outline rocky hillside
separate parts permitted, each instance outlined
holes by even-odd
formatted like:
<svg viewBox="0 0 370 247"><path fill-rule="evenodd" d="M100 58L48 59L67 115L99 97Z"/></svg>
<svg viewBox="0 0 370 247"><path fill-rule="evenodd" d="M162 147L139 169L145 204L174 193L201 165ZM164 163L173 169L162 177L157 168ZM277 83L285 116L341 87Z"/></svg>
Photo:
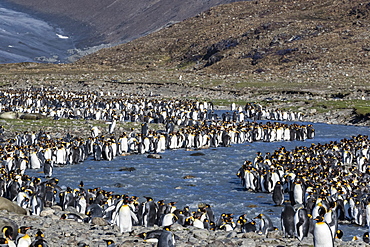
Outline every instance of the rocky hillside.
<svg viewBox="0 0 370 247"><path fill-rule="evenodd" d="M211 0L207 1L189 0L157 0L153 1L139 0L127 0L123 1L113 0L80 0L76 1L64 0L6 0L1 3L6 3L11 7L40 17L64 29L68 36L72 36L75 41L77 48L83 48L87 46L95 46L104 43L115 44L129 41L159 29L170 23L181 21L208 9L213 6L225 3L235 2L235 0Z"/></svg>
<svg viewBox="0 0 370 247"><path fill-rule="evenodd" d="M262 78L263 81L280 78L284 81L299 83L303 85L313 83L321 86L327 83L339 87L365 86L369 77L370 49L370 16L370 1L356 0L319 0L315 1L295 0L262 0L260 1L238 2L214 7L209 10L182 22L171 25L166 28L126 44L107 49L103 49L80 60L77 64L82 66L94 64L97 66L104 65L118 69L152 70L179 71L190 74L235 76L242 80L251 76Z"/></svg>

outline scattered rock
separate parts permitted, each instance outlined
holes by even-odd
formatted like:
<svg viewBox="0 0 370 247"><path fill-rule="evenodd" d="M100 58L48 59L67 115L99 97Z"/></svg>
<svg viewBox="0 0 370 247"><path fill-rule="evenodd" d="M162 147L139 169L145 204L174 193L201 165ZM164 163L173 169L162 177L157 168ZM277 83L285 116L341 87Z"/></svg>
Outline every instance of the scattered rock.
<svg viewBox="0 0 370 247"><path fill-rule="evenodd" d="M42 212L40 214L41 217L44 217L53 215L55 212L55 210L51 208L44 208Z"/></svg>
<svg viewBox="0 0 370 247"><path fill-rule="evenodd" d="M210 234L208 230L204 229L194 229L192 232L194 237L198 239L206 239L208 238Z"/></svg>
<svg viewBox="0 0 370 247"><path fill-rule="evenodd" d="M35 113L24 113L19 116L20 119L31 120L36 120L43 119L46 117L41 114Z"/></svg>
<svg viewBox="0 0 370 247"><path fill-rule="evenodd" d="M132 167L123 167L118 170L120 171L127 171L131 172L136 170L136 168Z"/></svg>
<svg viewBox="0 0 370 247"><path fill-rule="evenodd" d="M14 213L26 215L27 214L27 210L23 209L25 208L20 207L16 204L9 200L3 197L0 197L0 210L5 210L9 212L14 212Z"/></svg>
<svg viewBox="0 0 370 247"><path fill-rule="evenodd" d="M190 154L190 156L204 156L205 154L201 152L198 152Z"/></svg>
<svg viewBox="0 0 370 247"><path fill-rule="evenodd" d="M102 226L104 226L108 225L107 221L104 219L100 217L94 217L93 219L92 217L91 223L95 225Z"/></svg>
<svg viewBox="0 0 370 247"><path fill-rule="evenodd" d="M18 113L14 112L5 112L0 114L0 119L17 119L18 117Z"/></svg>
<svg viewBox="0 0 370 247"><path fill-rule="evenodd" d="M121 183L116 183L112 186L119 188L123 187L125 186Z"/></svg>
<svg viewBox="0 0 370 247"><path fill-rule="evenodd" d="M158 154L150 154L146 157L148 158L157 159L162 159L162 156Z"/></svg>

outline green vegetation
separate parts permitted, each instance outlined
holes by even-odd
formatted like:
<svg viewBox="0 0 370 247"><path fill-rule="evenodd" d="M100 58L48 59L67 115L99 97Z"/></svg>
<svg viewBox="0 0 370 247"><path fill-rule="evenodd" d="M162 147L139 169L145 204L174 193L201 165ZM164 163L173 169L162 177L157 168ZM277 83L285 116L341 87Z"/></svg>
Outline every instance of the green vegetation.
<svg viewBox="0 0 370 247"><path fill-rule="evenodd" d="M310 107L316 109L319 113L328 112L329 110L342 109L354 109L355 113L359 115L363 115L370 114L370 102L366 100L362 100L358 99L354 100L339 99L337 100L331 100L315 101L313 104L311 101L312 107Z"/></svg>

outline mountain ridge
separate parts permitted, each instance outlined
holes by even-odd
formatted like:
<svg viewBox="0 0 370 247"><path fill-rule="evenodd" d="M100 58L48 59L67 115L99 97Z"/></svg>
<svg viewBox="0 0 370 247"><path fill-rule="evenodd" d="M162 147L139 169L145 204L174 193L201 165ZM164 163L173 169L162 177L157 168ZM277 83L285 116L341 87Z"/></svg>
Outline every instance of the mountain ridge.
<svg viewBox="0 0 370 247"><path fill-rule="evenodd" d="M129 67L140 69L174 69L190 73L219 74L275 74L287 76L300 76L306 74L312 77L321 76L331 77L333 71L343 70L343 76L337 74L334 79L346 78L352 75L356 70L355 78L369 73L367 67L370 62L370 42L367 37L369 30L369 21L370 2L357 0L352 1L320 0L318 1L260 1L242 2L220 5L186 20L140 38L132 42L101 50L79 60L76 64L80 65L95 64L102 64L118 68Z"/></svg>
<svg viewBox="0 0 370 247"><path fill-rule="evenodd" d="M115 44L124 43L135 39L159 29L167 24L185 19L218 4L233 2L235 0L210 0L205 2L196 0L177 1L169 0L158 0L149 2L144 0L129 0L125 1L111 0L102 1L94 0L87 0L73 1L61 0L57 1L49 0L4 0L5 4L22 11L39 16L61 27L70 35L74 37L77 48L83 48L105 44Z"/></svg>

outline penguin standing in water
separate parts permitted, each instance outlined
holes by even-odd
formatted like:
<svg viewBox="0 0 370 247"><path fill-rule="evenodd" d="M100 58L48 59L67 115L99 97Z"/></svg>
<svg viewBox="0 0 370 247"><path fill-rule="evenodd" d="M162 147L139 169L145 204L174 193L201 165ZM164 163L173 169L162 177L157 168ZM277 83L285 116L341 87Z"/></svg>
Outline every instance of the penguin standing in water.
<svg viewBox="0 0 370 247"><path fill-rule="evenodd" d="M48 178L52 177L54 165L54 161L53 161L50 159L49 159L45 161L43 169L45 177Z"/></svg>
<svg viewBox="0 0 370 247"><path fill-rule="evenodd" d="M307 138L309 139L313 139L315 135L315 131L313 126L312 124L308 124L307 127Z"/></svg>
<svg viewBox="0 0 370 247"><path fill-rule="evenodd" d="M334 241L332 235L331 230L329 226L326 222L323 221L323 217L321 216L319 216L315 218L315 221L313 234L314 238L314 246L317 247L334 247Z"/></svg>
<svg viewBox="0 0 370 247"><path fill-rule="evenodd" d="M281 206L283 204L284 200L284 196L283 187L280 181L277 181L274 187L272 195L273 200L276 206Z"/></svg>
<svg viewBox="0 0 370 247"><path fill-rule="evenodd" d="M286 204L281 214L281 226L285 237L294 237L295 233L295 229L294 218L295 212L292 206L288 204Z"/></svg>

